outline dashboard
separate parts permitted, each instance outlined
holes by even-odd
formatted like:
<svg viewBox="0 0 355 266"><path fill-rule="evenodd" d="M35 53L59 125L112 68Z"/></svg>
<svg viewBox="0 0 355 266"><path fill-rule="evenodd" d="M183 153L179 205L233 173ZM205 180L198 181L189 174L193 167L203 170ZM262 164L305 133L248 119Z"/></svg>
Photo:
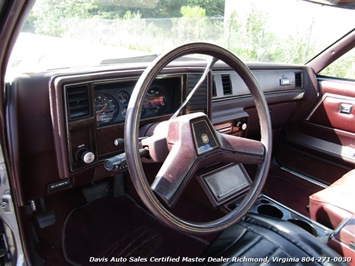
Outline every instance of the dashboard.
<svg viewBox="0 0 355 266"><path fill-rule="evenodd" d="M53 117L54 135L59 172L62 178L69 178L86 169L95 169L95 166L101 167L106 159L124 152L124 123L128 105L134 88L140 75L127 76L125 72L108 72L106 73L93 73L88 80L87 75L74 76L70 75L59 75L52 78L50 83L51 107ZM201 77L202 72L199 68L188 72L173 71L174 73L163 73L156 78L149 87L143 101L141 111L140 126L163 121L168 119L177 111L186 95L191 91ZM211 79L211 75L197 91L189 103L180 113L186 113L201 111L208 114L209 93L207 93L207 84Z"/></svg>
<svg viewBox="0 0 355 266"><path fill-rule="evenodd" d="M18 201L23 205L29 200L38 198L62 190L80 186L119 174L127 170L107 171L104 167L105 160L124 152L124 132L126 111L136 82L147 66L143 64L126 65L73 70L58 70L22 75L15 78L7 84L8 114L9 145L13 151L12 157L15 165L18 188L27 188ZM185 107L181 110L181 114L204 112L210 119L217 130L222 133L240 136L251 136L260 128L254 101L240 77L226 65L218 63ZM310 70L303 66L277 65L249 65L257 79L268 101L273 127L281 127L291 118L303 117L317 97ZM193 61L173 64L164 69L155 79L150 86L142 104L140 127L149 126L159 122L168 120L195 86L204 72L205 63Z"/></svg>

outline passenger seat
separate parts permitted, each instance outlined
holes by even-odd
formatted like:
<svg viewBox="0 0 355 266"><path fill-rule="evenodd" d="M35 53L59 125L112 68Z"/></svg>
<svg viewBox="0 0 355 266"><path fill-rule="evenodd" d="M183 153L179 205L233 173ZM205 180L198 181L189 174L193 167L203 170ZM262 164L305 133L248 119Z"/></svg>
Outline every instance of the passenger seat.
<svg viewBox="0 0 355 266"><path fill-rule="evenodd" d="M309 201L310 218L332 229L335 229L329 241L328 245L344 256L353 258L354 261L349 264L355 266L355 187L355 169L350 171L327 188L316 193L310 196Z"/></svg>

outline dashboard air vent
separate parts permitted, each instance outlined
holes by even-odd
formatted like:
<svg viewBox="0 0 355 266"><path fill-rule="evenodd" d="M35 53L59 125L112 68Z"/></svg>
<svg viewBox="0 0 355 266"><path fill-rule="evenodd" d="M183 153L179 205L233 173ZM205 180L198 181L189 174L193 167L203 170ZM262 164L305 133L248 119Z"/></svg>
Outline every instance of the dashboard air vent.
<svg viewBox="0 0 355 266"><path fill-rule="evenodd" d="M89 88L88 85L79 85L77 86L70 86L66 87L66 95L67 103L68 117L70 121L76 120L80 118L84 118L90 116L91 112L90 111Z"/></svg>
<svg viewBox="0 0 355 266"><path fill-rule="evenodd" d="M230 76L229 74L224 74L222 75L221 76L223 89L224 95L231 95L232 93L232 88Z"/></svg>
<svg viewBox="0 0 355 266"><path fill-rule="evenodd" d="M302 86L302 73L300 72L296 73L295 74L295 87L301 88Z"/></svg>

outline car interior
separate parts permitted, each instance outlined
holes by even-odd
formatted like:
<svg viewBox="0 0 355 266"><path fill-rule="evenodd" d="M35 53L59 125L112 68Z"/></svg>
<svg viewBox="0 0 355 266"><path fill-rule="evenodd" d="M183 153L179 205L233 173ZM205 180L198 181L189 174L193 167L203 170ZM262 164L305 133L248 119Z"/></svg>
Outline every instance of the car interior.
<svg viewBox="0 0 355 266"><path fill-rule="evenodd" d="M355 34L353 30L306 64L258 63L244 63L229 51L213 44L199 42L179 46L149 62L106 62L94 67L56 69L18 75L8 80L1 79L3 87L1 121L2 125L1 144L5 169L8 180L1 178L2 194L0 258L3 263L23 262L19 265L113 265L122 263L143 264L198 263L228 265L250 262L256 265L278 263L321 265L354 265L355 255L355 80L326 77L318 74L322 69L354 48ZM30 7L9 6L13 12L23 13ZM17 230L5 214L16 213ZM204 55L207 60L194 55Z"/></svg>

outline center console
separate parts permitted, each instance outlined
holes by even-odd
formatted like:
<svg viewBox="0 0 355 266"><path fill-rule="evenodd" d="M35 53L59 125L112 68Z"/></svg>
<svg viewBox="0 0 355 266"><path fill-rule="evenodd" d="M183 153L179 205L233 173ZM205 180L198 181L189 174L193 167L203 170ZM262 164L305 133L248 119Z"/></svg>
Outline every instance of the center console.
<svg viewBox="0 0 355 266"><path fill-rule="evenodd" d="M334 231L330 229L291 209L287 207L267 196L262 193L249 211L251 213L266 215L286 220L302 228L316 237L322 239L328 239L331 234ZM231 210L238 206L241 201L241 199L228 205L227 208Z"/></svg>

